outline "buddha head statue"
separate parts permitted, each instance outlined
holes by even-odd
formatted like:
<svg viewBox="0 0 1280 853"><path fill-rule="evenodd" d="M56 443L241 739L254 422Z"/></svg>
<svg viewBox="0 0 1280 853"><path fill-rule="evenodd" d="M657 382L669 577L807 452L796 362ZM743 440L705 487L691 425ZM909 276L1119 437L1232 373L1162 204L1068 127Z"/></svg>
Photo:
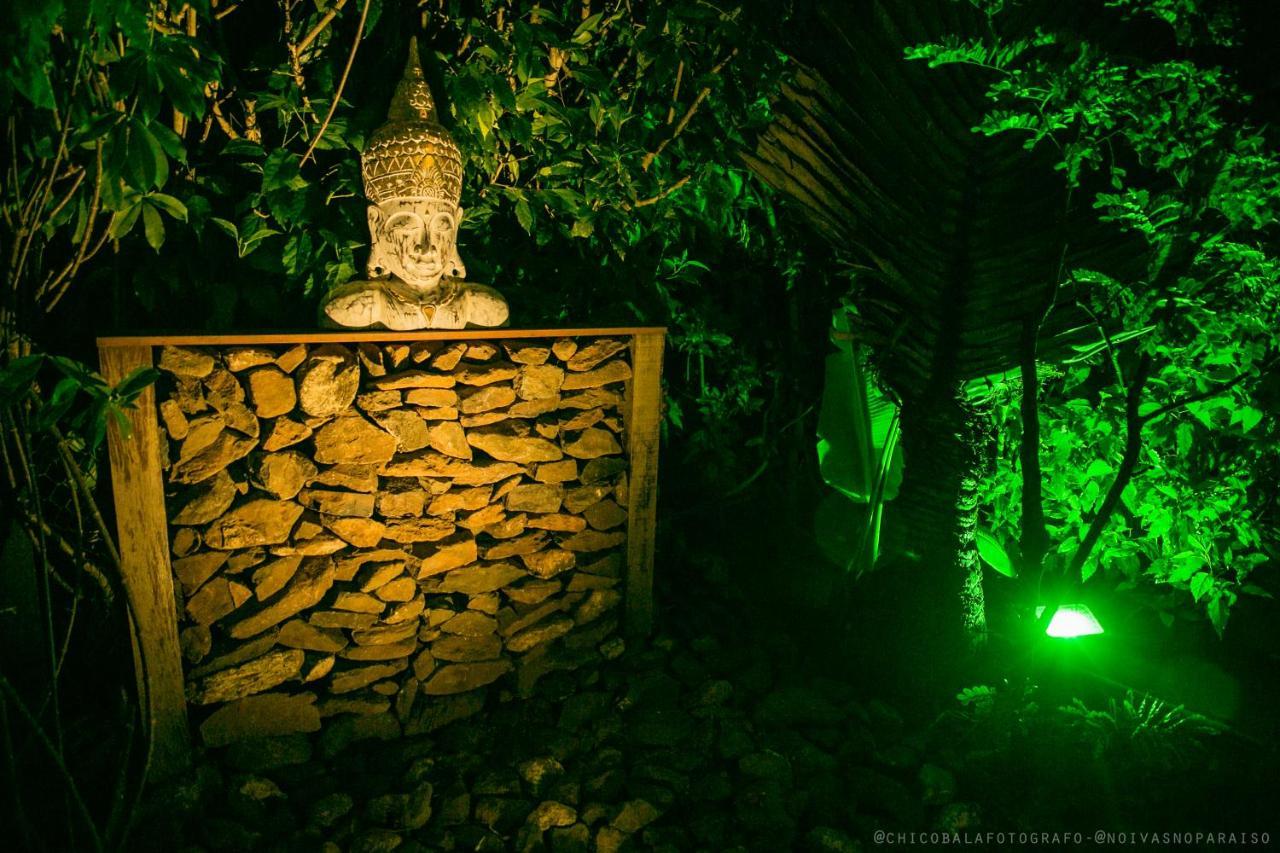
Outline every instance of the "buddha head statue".
<svg viewBox="0 0 1280 853"><path fill-rule="evenodd" d="M458 147L446 129L439 123L435 105L419 64L416 39L410 42L408 62L391 102L387 122L374 132L361 158L363 183L369 203L368 221L372 245L366 273L375 279L392 276L418 289L428 290L437 286L443 277L462 278L467 274L456 248L457 231L463 212L459 205L462 177L462 161Z"/></svg>

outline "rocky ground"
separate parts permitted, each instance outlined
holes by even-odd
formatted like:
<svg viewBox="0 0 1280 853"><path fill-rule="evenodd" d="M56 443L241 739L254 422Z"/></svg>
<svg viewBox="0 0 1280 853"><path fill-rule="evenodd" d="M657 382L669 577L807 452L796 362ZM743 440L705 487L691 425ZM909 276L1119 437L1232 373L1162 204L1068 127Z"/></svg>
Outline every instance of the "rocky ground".
<svg viewBox="0 0 1280 853"><path fill-rule="evenodd" d="M696 631L661 636L593 669L544 677L533 699L494 702L481 712L424 736L396 739L375 726L327 730L314 751L303 736L278 738L205 759L189 777L156 793L137 839L139 845L168 850L329 850L334 851L503 850L603 851L624 850L861 850L877 828L900 830L973 825L975 808L959 800L952 773L930 762L924 736L911 733L896 710L883 703L858 701L850 683L813 676L797 644L774 636L767 642L736 635L731 624L712 634L695 620L679 620Z"/></svg>

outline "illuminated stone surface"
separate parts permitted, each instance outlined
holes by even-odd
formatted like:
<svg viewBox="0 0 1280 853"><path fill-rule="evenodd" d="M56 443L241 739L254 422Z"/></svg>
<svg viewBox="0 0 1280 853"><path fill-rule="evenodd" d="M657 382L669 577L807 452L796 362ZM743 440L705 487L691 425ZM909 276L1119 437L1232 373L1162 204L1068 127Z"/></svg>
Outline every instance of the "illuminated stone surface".
<svg viewBox="0 0 1280 853"><path fill-rule="evenodd" d="M629 375L625 344L614 339L573 341L370 343L174 350L156 395L168 441L172 564L182 600L181 640L197 728L211 744L326 729L349 717L387 717L397 730L428 731L477 710L491 686L524 694L545 674L605 656L620 613L626 462L616 428L622 421L622 385L596 386ZM279 721L263 721L271 708L283 715ZM575 388L565 404L566 376Z"/></svg>

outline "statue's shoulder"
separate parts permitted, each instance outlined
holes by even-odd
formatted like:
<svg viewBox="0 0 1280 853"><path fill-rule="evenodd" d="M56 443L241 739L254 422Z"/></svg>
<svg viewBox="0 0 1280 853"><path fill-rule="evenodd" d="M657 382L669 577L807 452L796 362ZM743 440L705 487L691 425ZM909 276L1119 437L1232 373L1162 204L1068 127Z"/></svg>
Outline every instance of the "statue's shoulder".
<svg viewBox="0 0 1280 853"><path fill-rule="evenodd" d="M482 300L503 299L499 291L488 285L469 282L459 282L464 291L467 295L467 298L473 301Z"/></svg>
<svg viewBox="0 0 1280 853"><path fill-rule="evenodd" d="M464 309L463 314L468 325L487 327L503 326L509 319L509 309L505 300L497 290L487 285L468 282L459 282Z"/></svg>
<svg viewBox="0 0 1280 853"><path fill-rule="evenodd" d="M323 323L327 326L353 328L381 327L390 329L409 330L424 327L422 307L403 285L392 280L356 280L334 287L327 295L321 307Z"/></svg>

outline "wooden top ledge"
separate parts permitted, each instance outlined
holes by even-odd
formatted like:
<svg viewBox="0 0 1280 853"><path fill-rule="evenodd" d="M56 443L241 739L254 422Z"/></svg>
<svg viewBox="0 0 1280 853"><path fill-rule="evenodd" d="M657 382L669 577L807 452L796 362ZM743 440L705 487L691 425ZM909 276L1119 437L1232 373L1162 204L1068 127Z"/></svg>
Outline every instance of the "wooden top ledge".
<svg viewBox="0 0 1280 853"><path fill-rule="evenodd" d="M171 345L186 346L205 346L266 344L390 342L448 340L471 340L602 336L665 335L666 327L595 327L591 328L541 328L537 329L483 328L456 330L391 331L383 330L320 330L300 332L283 331L243 333L182 333L160 332L136 335L104 336L97 339L98 348Z"/></svg>

